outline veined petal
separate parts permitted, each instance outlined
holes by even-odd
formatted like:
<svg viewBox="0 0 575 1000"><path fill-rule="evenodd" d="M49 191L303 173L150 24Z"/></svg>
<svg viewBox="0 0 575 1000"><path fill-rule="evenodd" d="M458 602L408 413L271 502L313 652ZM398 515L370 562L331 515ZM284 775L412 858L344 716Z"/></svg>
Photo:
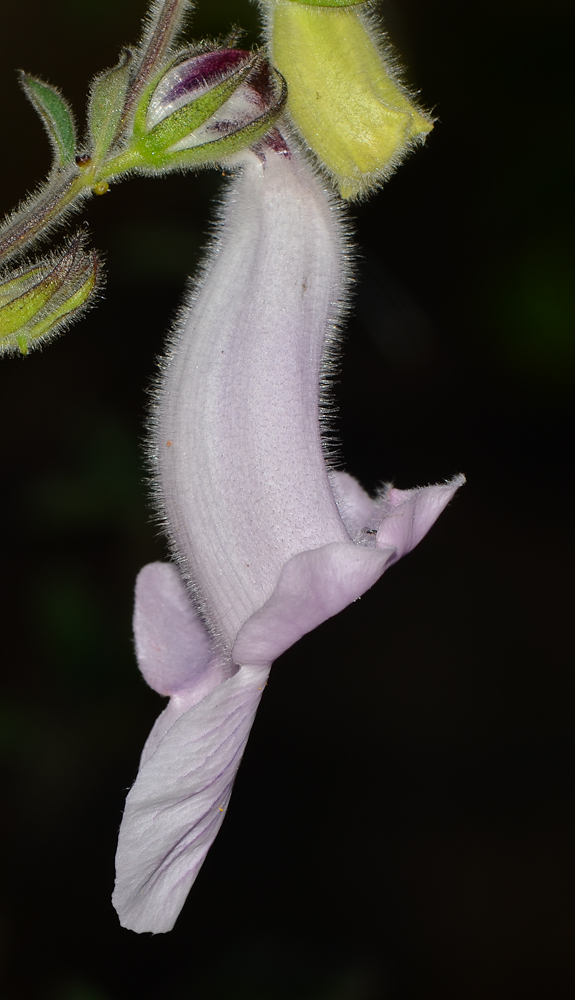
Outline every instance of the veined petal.
<svg viewBox="0 0 575 1000"><path fill-rule="evenodd" d="M308 164L284 146L277 152L267 148L264 156L249 155L241 173L229 184L222 212L220 233L196 295L173 341L158 394L153 449L162 490L162 506L184 576L193 582L204 615L229 652L241 625L271 597L283 567L294 554L349 538L333 499L321 442L318 399L321 363L339 313L345 286L344 241L339 213Z"/></svg>
<svg viewBox="0 0 575 1000"><path fill-rule="evenodd" d="M116 857L117 876L113 902L123 926L135 931L165 932L171 929L224 818L236 774L268 674L268 669L248 666L240 670L178 719L140 770L137 780L127 797Z"/></svg>

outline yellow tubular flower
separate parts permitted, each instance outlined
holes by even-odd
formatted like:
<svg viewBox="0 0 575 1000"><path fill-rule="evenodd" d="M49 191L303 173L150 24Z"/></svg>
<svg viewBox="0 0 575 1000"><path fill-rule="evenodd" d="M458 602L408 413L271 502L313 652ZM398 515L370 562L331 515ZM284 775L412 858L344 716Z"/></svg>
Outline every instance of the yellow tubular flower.
<svg viewBox="0 0 575 1000"><path fill-rule="evenodd" d="M343 198L350 199L360 197L386 179L395 169L409 150L422 141L433 127L432 119L417 108L409 95L398 82L394 66L387 61L375 38L371 19L353 7L323 6L291 0L266 0L267 30L271 63L283 74L288 84L288 111L297 129L331 174Z"/></svg>

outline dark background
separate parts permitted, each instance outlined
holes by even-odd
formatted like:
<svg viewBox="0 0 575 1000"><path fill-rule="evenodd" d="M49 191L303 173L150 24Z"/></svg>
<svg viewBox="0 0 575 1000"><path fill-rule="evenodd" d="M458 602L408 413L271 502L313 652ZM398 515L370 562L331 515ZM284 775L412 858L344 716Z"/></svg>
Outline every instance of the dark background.
<svg viewBox="0 0 575 1000"><path fill-rule="evenodd" d="M569 0L505 0L480 4L449 0L385 0L387 26L414 83L440 119L425 149L417 153L369 204L353 210L362 254L361 282L338 385L344 464L370 488L385 478L405 488L466 472L468 483L422 545L361 600L299 642L276 663L239 775L229 815L173 933L155 938L122 931L110 906L115 842L125 792L135 774L141 745L162 704L140 679L132 654L130 624L133 581L141 565L166 553L148 512L140 446L147 385L187 274L195 269L219 179L216 172L161 180L134 179L91 203L85 214L108 274L105 302L43 352L0 362L2 613L0 995L3 1000L537 1000L575 996L572 622L569 617L573 549L572 394L575 381L571 91L574 14ZM81 118L88 79L115 60L120 45L137 40L144 0L2 0L0 50L1 210L7 210L46 173L49 147L34 113L16 86L18 66L61 86ZM242 0L202 0L190 33L218 35L237 22L257 37L257 9Z"/></svg>

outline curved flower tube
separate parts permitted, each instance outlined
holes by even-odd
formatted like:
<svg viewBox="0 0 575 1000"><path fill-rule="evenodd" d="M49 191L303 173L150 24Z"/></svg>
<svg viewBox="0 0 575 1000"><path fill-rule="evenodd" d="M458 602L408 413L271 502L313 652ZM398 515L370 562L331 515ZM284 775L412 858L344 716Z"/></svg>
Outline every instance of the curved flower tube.
<svg viewBox="0 0 575 1000"><path fill-rule="evenodd" d="M322 447L319 390L330 362L348 284L347 238L341 212L310 167L275 134L258 151L244 154L241 168L228 187L221 212L219 230L200 281L172 339L157 391L152 448L161 506L179 568L158 562L142 569L137 582L135 616L136 651L143 676L155 690L171 698L145 745L137 780L128 796L119 839L114 902L123 925L137 931L163 932L172 927L224 817L236 773L272 662L301 636L363 594L393 562L418 544L463 480L404 492L387 487L372 500L349 475L329 469Z"/></svg>

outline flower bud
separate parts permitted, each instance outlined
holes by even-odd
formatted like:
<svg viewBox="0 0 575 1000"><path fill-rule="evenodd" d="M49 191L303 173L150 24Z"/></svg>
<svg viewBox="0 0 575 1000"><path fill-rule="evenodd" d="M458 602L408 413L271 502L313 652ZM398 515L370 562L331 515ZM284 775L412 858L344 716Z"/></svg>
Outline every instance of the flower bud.
<svg viewBox="0 0 575 1000"><path fill-rule="evenodd" d="M23 354L41 341L52 337L66 325L86 306L97 284L99 267L98 259L94 252L86 253L83 248L83 235L79 234L74 238L61 256L55 261L44 260L16 275L8 275L0 284L0 352L18 350Z"/></svg>
<svg viewBox="0 0 575 1000"><path fill-rule="evenodd" d="M186 59L168 70L150 94L144 96L135 116L133 150L139 158L134 164L139 169L167 169L222 159L251 144L268 131L280 112L286 99L285 83L261 55L234 49L219 49Z"/></svg>
<svg viewBox="0 0 575 1000"><path fill-rule="evenodd" d="M270 59L285 78L289 87L287 109L299 131L330 173L344 198L357 198L382 182L395 170L407 152L424 139L433 126L431 118L419 110L398 80L395 66L383 53L374 36L372 25L367 18L351 7L343 7L331 0L302 3L291 0L270 0L266 4Z"/></svg>

